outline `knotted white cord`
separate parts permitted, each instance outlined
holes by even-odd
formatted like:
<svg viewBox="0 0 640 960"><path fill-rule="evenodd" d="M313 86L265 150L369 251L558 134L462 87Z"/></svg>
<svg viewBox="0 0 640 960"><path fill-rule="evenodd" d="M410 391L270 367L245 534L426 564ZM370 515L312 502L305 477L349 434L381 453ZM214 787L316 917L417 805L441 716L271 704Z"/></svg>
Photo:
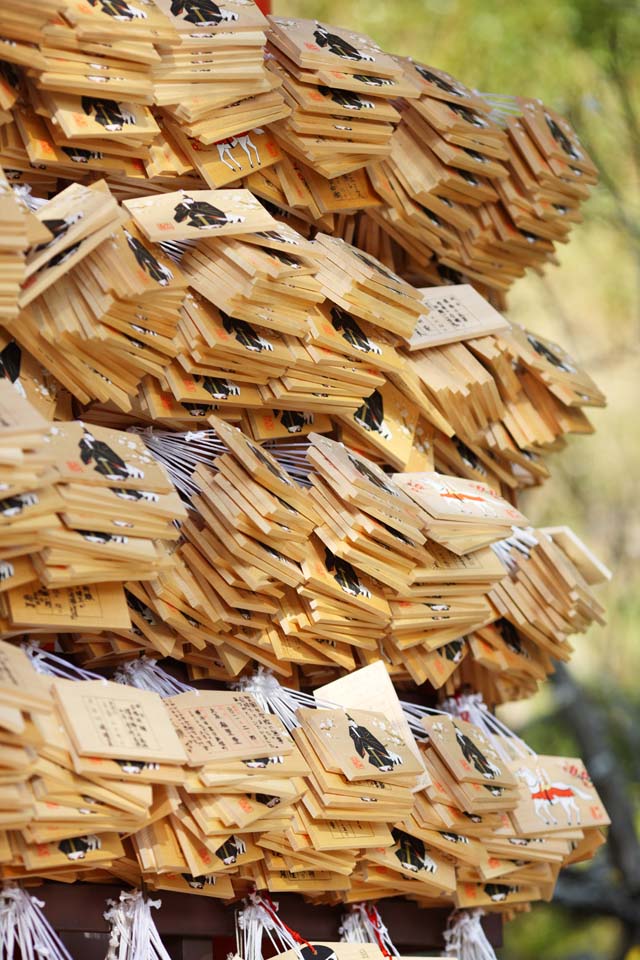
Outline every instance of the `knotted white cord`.
<svg viewBox="0 0 640 960"><path fill-rule="evenodd" d="M480 921L485 912L479 908L471 911L461 911L452 913L449 919L447 927L444 933L445 947L445 956L454 957L458 960L496 960L496 955L492 946L489 942Z"/></svg>
<svg viewBox="0 0 640 960"><path fill-rule="evenodd" d="M267 936L274 948L276 956L292 949L300 960L304 960L296 935L277 916L278 904L266 899L256 892L250 895L244 902L244 907L236 913L236 953L243 960L264 960L262 947L263 936Z"/></svg>
<svg viewBox="0 0 640 960"><path fill-rule="evenodd" d="M71 956L41 911L45 901L38 900L19 886L9 883L5 883L0 894L0 960L14 960L14 956L20 960L72 960Z"/></svg>
<svg viewBox="0 0 640 960"><path fill-rule="evenodd" d="M235 689L252 694L265 712L277 715L289 731L300 724L295 713L299 707L321 708L328 709L343 709L334 703L316 700L313 695L308 694L282 686L273 674L268 670L261 666L252 675L241 678L231 686Z"/></svg>
<svg viewBox="0 0 640 960"><path fill-rule="evenodd" d="M196 688L175 678L157 664L157 660L143 656L137 659L126 662L120 666L113 676L115 682L135 687L144 690L158 693L162 697L170 697L187 692L198 692Z"/></svg>
<svg viewBox="0 0 640 960"><path fill-rule="evenodd" d="M399 952L391 939L388 929L384 923L378 910L373 904L358 903L353 905L343 917L339 932L340 940L344 942L378 944L385 955L390 956L400 956Z"/></svg>
<svg viewBox="0 0 640 960"><path fill-rule="evenodd" d="M38 673L73 680L98 680L106 682L104 677L96 673L79 668L69 661L53 653L43 650L33 639L25 643L21 644L21 648L29 658L33 667Z"/></svg>
<svg viewBox="0 0 640 960"><path fill-rule="evenodd" d="M171 960L161 939L151 913L151 908L160 908L161 900L148 900L142 892L137 890L130 893L121 891L118 901L107 900L108 909L103 916L110 923L110 937L106 960Z"/></svg>

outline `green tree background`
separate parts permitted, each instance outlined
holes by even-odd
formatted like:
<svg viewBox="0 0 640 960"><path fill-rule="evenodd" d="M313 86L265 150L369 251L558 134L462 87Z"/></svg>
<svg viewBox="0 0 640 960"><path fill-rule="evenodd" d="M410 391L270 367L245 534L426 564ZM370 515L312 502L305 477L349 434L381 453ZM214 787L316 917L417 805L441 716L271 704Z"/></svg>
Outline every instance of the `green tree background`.
<svg viewBox="0 0 640 960"><path fill-rule="evenodd" d="M640 960L640 693L638 686L640 647L635 641L640 619L640 516L636 508L640 470L640 365L640 4L634 0L336 0L273 0L276 15L315 18L368 33L389 52L410 56L447 70L478 91L538 97L570 118L600 169L602 181L584 208L584 221L558 251L559 266L517 282L509 297L509 317L561 343L589 368L609 397L609 408L592 413L596 436L572 439L567 449L553 458L553 479L525 500L523 507L535 525L569 523L613 571L613 580L599 592L608 609L608 623L577 639L570 674L563 673L530 702L512 707L504 714L541 751L585 756L617 822L608 845L591 866L574 870L560 885L554 904L538 906L506 927L503 958L559 960L601 957Z"/></svg>

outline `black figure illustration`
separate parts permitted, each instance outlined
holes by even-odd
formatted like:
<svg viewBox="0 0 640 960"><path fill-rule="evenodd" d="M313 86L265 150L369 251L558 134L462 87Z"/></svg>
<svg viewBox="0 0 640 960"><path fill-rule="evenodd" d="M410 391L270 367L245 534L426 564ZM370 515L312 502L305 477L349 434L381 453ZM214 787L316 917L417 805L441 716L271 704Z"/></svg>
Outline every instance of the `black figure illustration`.
<svg viewBox="0 0 640 960"><path fill-rule="evenodd" d="M12 64L6 61L0 61L0 76L4 77L10 87L15 91L19 90L20 78L18 72Z"/></svg>
<svg viewBox="0 0 640 960"><path fill-rule="evenodd" d="M314 944L313 946L309 945L296 948L301 952L303 960L337 960L337 956L334 950L326 945L320 944Z"/></svg>
<svg viewBox="0 0 640 960"><path fill-rule="evenodd" d="M462 149L473 159L480 163L484 164L488 162L487 157L472 149L466 147Z"/></svg>
<svg viewBox="0 0 640 960"><path fill-rule="evenodd" d="M449 109L468 123L478 128L484 128L488 126L487 122L472 111L466 107L456 104L454 105L450 104Z"/></svg>
<svg viewBox="0 0 640 960"><path fill-rule="evenodd" d="M79 211L64 218L46 219L42 221L44 226L53 234L52 239L41 244L36 247L37 252L51 246L67 234L68 230L74 225L84 218L84 213Z"/></svg>
<svg viewBox="0 0 640 960"><path fill-rule="evenodd" d="M213 411L217 410L219 406L215 404L207 405L200 404L184 401L181 405L189 414L192 417L204 417Z"/></svg>
<svg viewBox="0 0 640 960"><path fill-rule="evenodd" d="M215 26L222 22L238 21L238 13L224 10L213 0L172 0L171 7L171 13L177 17L181 17L191 23L204 26Z"/></svg>
<svg viewBox="0 0 640 960"><path fill-rule="evenodd" d="M331 308L331 321L333 326L336 331L341 331L344 339L355 348L364 353L372 353L379 356L382 352L380 347L368 338L352 315L338 306L334 305Z"/></svg>
<svg viewBox="0 0 640 960"><path fill-rule="evenodd" d="M332 551L327 547L325 547L325 560L327 571L333 574L336 581L343 591L355 597L361 596L367 598L371 598L371 592L360 581L357 573L349 562L334 555Z"/></svg>
<svg viewBox="0 0 640 960"><path fill-rule="evenodd" d="M70 258L77 252L81 245L82 241L78 241L77 243L73 244L66 249L54 255L41 269L50 269L53 267L60 265Z"/></svg>
<svg viewBox="0 0 640 960"><path fill-rule="evenodd" d="M202 875L194 876L188 873L182 873L181 875L191 889L202 889L208 885L214 885L217 879L214 875Z"/></svg>
<svg viewBox="0 0 640 960"><path fill-rule="evenodd" d="M103 13L117 20L123 20L130 21L134 19L147 19L147 14L143 11L130 5L124 0L89 0L90 5L95 8L100 7Z"/></svg>
<svg viewBox="0 0 640 960"><path fill-rule="evenodd" d="M13 565L8 561L0 561L0 582L3 582L11 578L15 574L15 569Z"/></svg>
<svg viewBox="0 0 640 960"><path fill-rule="evenodd" d="M106 131L114 132L122 130L125 125L136 125L135 116L121 104L114 100L106 98L97 98L83 95L81 100L82 109L87 116L93 115L96 122L103 126Z"/></svg>
<svg viewBox="0 0 640 960"><path fill-rule="evenodd" d="M20 380L20 376L22 356L22 351L20 347L16 342L12 340L0 351L0 379L8 379L17 389L21 396L26 397L26 393Z"/></svg>
<svg viewBox="0 0 640 960"><path fill-rule="evenodd" d="M390 86L395 84L395 81L389 78L386 78L368 75L357 74L354 75L354 79L371 86Z"/></svg>
<svg viewBox="0 0 640 960"><path fill-rule="evenodd" d="M5 517L13 517L18 515L27 507L36 505L39 501L38 493L33 492L17 494L0 500L0 514Z"/></svg>
<svg viewBox="0 0 640 960"><path fill-rule="evenodd" d="M205 376L195 375L194 380L201 385L204 390L211 395L214 400L226 400L231 396L239 396L240 392L240 388L234 383L228 379L210 376Z"/></svg>
<svg viewBox="0 0 640 960"><path fill-rule="evenodd" d="M241 223L245 219L242 215L228 214L204 200L197 201L185 194L180 203L175 207L173 219L178 223L187 222L187 226L202 229L220 228L230 223Z"/></svg>
<svg viewBox="0 0 640 960"><path fill-rule="evenodd" d="M362 251L352 248L352 253L360 260L368 266L375 270L379 274L386 279L397 285L402 282L399 277L379 263L375 258L371 257ZM402 289L396 292L403 293Z"/></svg>
<svg viewBox="0 0 640 960"><path fill-rule="evenodd" d="M383 397L376 388L371 395L363 400L362 405L354 412L354 420L368 431L379 433L384 440L391 440L392 434L384 420L384 408Z"/></svg>
<svg viewBox="0 0 640 960"><path fill-rule="evenodd" d="M256 793L255 798L256 802L269 808L273 808L281 803L281 798L277 796L260 793Z"/></svg>
<svg viewBox="0 0 640 960"><path fill-rule="evenodd" d="M142 244L140 240L132 235L128 230L124 229L124 233L129 247L132 251L138 264L148 273L150 277L164 287L172 280L174 275L170 269L159 262L155 256Z"/></svg>
<svg viewBox="0 0 640 960"><path fill-rule="evenodd" d="M111 534L99 531L76 530L87 542L99 544L115 543L124 544L128 543L128 538L125 536Z"/></svg>
<svg viewBox="0 0 640 960"><path fill-rule="evenodd" d="M73 162L80 163L88 163L89 160L96 159L102 159L103 155L100 151L92 151L84 148L76 147L67 147L63 146L61 149Z"/></svg>
<svg viewBox="0 0 640 960"><path fill-rule="evenodd" d="M256 457L269 471L272 475L286 484L290 486L294 483L286 474L284 470L279 470L277 466L271 462L260 448L260 447L248 440L246 440L246 445Z"/></svg>
<svg viewBox="0 0 640 960"><path fill-rule="evenodd" d="M350 91L331 88L323 85L318 88L325 97L329 97L337 104L347 109L353 110L374 109L374 103L370 101L362 99L358 93Z"/></svg>
<svg viewBox="0 0 640 960"><path fill-rule="evenodd" d="M142 501L154 503L160 499L158 494L149 491L135 490L129 490L121 488L109 488L119 498L131 501Z"/></svg>
<svg viewBox="0 0 640 960"><path fill-rule="evenodd" d="M485 778L492 780L501 774L500 769L488 759L470 738L457 728L455 733L458 744L465 759L474 766L477 771Z"/></svg>
<svg viewBox="0 0 640 960"><path fill-rule="evenodd" d="M292 268L293 269L300 269L301 263L291 255L284 251L272 249L269 252L271 256L280 261L284 265Z"/></svg>
<svg viewBox="0 0 640 960"><path fill-rule="evenodd" d="M466 182L473 186L479 186L479 180L475 177L468 171L460 169L458 169L457 172Z"/></svg>
<svg viewBox="0 0 640 960"><path fill-rule="evenodd" d="M452 843L461 844L469 844L469 839L465 836L450 832L444 831L438 831L443 838L444 839Z"/></svg>
<svg viewBox="0 0 640 960"><path fill-rule="evenodd" d="M316 21L316 26L314 32L314 38L319 47L328 49L332 54L348 60L374 62L374 57L364 52L359 50L348 41L333 33L329 32L326 28Z"/></svg>
<svg viewBox="0 0 640 960"><path fill-rule="evenodd" d="M225 331L230 334L233 334L238 342L252 352L273 351L273 345L267 340L258 334L248 322L231 317L220 309L220 314Z"/></svg>
<svg viewBox="0 0 640 960"><path fill-rule="evenodd" d="M446 659L454 663L460 662L462 658L464 649L464 639L457 639L445 645L442 651L445 655Z"/></svg>
<svg viewBox="0 0 640 960"><path fill-rule="evenodd" d="M498 798L502 797L504 791L502 787L494 785L483 785L485 790L493 796Z"/></svg>
<svg viewBox="0 0 640 960"><path fill-rule="evenodd" d="M126 775L138 775L145 771L154 771L159 769L159 763L154 762L150 763L138 760L128 760L118 759L115 761Z"/></svg>
<svg viewBox="0 0 640 960"><path fill-rule="evenodd" d="M242 838L233 835L215 851L215 855L226 865L236 864L238 857L246 853L246 844Z"/></svg>
<svg viewBox="0 0 640 960"><path fill-rule="evenodd" d="M472 822L476 824L482 823L482 816L463 811L463 815Z"/></svg>
<svg viewBox="0 0 640 960"><path fill-rule="evenodd" d="M538 354L559 370L570 373L575 372L575 367L568 363L556 354L546 345L538 339L531 333L527 333L527 339L529 343Z"/></svg>
<svg viewBox="0 0 640 960"><path fill-rule="evenodd" d="M261 231L256 233L256 236L266 239L270 239L279 242L286 243L292 245L298 245L299 241L295 238L292 238L285 236L274 230L270 230L268 231Z"/></svg>
<svg viewBox="0 0 640 960"><path fill-rule="evenodd" d="M401 829L393 828L391 833L398 848L394 852L401 865L412 872L417 873L422 870L432 874L436 872L437 865L427 852L423 841L419 838L413 837Z"/></svg>
<svg viewBox="0 0 640 960"><path fill-rule="evenodd" d="M396 492L391 486L387 484L362 460L350 452L348 452L348 459L360 474L371 483L380 489L394 496L398 496Z"/></svg>
<svg viewBox="0 0 640 960"><path fill-rule="evenodd" d="M552 117L545 113L545 120L552 136L566 154L575 160L581 159L581 153L576 149L562 129Z"/></svg>
<svg viewBox="0 0 640 960"><path fill-rule="evenodd" d="M488 883L484 885L484 890L493 902L500 902L505 900L509 895L518 891L518 887L509 885Z"/></svg>
<svg viewBox="0 0 640 960"><path fill-rule="evenodd" d="M258 758L242 761L246 766L252 769L264 769L271 765L283 764L284 760L284 756L275 756L271 757Z"/></svg>
<svg viewBox="0 0 640 960"><path fill-rule="evenodd" d="M282 425L286 428L289 433L300 433L305 425L312 425L314 421L314 415L311 413L307 413L295 411L280 411L274 409L274 413L279 419Z"/></svg>
<svg viewBox="0 0 640 960"><path fill-rule="evenodd" d="M415 69L423 78L426 81L433 84L443 91L459 97L463 96L463 92L441 77L419 64L414 64Z"/></svg>
<svg viewBox="0 0 640 960"><path fill-rule="evenodd" d="M475 453L461 440L455 435L453 439L454 444L462 460L467 466L483 475L487 473L486 469Z"/></svg>
<svg viewBox="0 0 640 960"><path fill-rule="evenodd" d="M393 770L395 766L400 766L403 762L401 757L383 745L381 741L365 727L357 723L352 717L347 714L349 735L354 745L356 753L362 758L367 758L369 763L381 772L388 772Z"/></svg>
<svg viewBox="0 0 640 960"><path fill-rule="evenodd" d="M70 861L84 860L88 852L101 849L101 841L99 837L95 835L85 835L79 837L63 840L58 845L58 849L67 856Z"/></svg>
<svg viewBox="0 0 640 960"><path fill-rule="evenodd" d="M144 472L138 468L130 465L104 441L97 440L91 432L83 426L83 436L79 444L80 459L85 466L93 463L95 471L113 481L128 479L140 479L144 478Z"/></svg>
<svg viewBox="0 0 640 960"><path fill-rule="evenodd" d="M508 620L504 619L499 622L499 628L501 635L507 646L511 651L517 655L530 659L530 655L526 649L522 646L522 642L519 634L516 628Z"/></svg>

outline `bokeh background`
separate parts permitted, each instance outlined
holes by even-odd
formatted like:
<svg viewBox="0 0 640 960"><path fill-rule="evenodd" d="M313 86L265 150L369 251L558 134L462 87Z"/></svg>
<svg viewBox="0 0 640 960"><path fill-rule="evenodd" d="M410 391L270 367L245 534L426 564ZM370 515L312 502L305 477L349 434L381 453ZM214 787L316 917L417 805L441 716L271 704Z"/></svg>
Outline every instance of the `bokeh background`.
<svg viewBox="0 0 640 960"><path fill-rule="evenodd" d="M509 297L509 317L559 342L584 363L609 397L608 408L592 413L596 436L575 438L552 461L553 479L523 502L524 510L535 525L569 523L613 571L613 578L598 594L608 609L608 623L578 638L570 671L561 671L533 700L511 707L505 716L541 752L583 756L615 822L608 842L592 864L566 872L552 904L538 905L506 926L503 960L640 960L640 646L636 638L640 625L640 516L638 512L640 457L640 5L638 0L272 0L274 14L314 18L369 33L386 51L411 56L448 71L478 91L539 97L570 119L600 170L602 182L584 208L584 221L559 251L559 266L518 281Z"/></svg>

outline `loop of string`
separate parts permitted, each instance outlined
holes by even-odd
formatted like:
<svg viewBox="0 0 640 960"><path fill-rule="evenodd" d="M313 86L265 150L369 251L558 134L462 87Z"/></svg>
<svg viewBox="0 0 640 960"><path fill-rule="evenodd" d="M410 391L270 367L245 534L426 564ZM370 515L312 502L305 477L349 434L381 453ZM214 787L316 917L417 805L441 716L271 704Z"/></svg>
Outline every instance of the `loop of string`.
<svg viewBox="0 0 640 960"><path fill-rule="evenodd" d="M307 946L313 955L317 952L311 943L286 924L278 914L278 904L274 902L268 894L253 892L244 902L243 908L236 913L236 953L243 960L264 960L262 945L264 935L269 939L277 955L288 950L294 950L299 960L305 960L299 946Z"/></svg>
<svg viewBox="0 0 640 960"><path fill-rule="evenodd" d="M160 900L147 899L142 891L137 890L130 893L122 891L117 902L109 899L104 917L110 924L110 937L106 960L171 960L169 955L161 939L151 913L151 908L158 908L162 905Z"/></svg>
<svg viewBox="0 0 640 960"><path fill-rule="evenodd" d="M265 712L275 714L281 719L288 731L300 725L295 713L299 707L334 709L343 709L336 704L326 701L317 700L313 695L305 693L282 686L273 674L263 667L259 667L256 672L249 676L241 678L231 686L235 689L252 694Z"/></svg>
<svg viewBox="0 0 640 960"><path fill-rule="evenodd" d="M157 664L157 660L143 656L137 659L123 663L114 674L113 681L145 690L158 693L162 697L170 697L187 692L198 692L196 688L175 678Z"/></svg>
<svg viewBox="0 0 640 960"><path fill-rule="evenodd" d="M198 465L203 464L210 467L216 458L228 452L228 448L213 429L177 432L148 427L133 426L126 431L140 435L151 452L167 469L176 488L188 500L201 489L192 475ZM308 482L309 467L304 455L308 445L276 440L268 442L265 447L291 476L302 483Z"/></svg>
<svg viewBox="0 0 640 960"><path fill-rule="evenodd" d="M31 640L21 645L21 648L29 658L34 669L41 674L72 680L99 680L105 684L106 679L98 674L78 667L64 658L40 648L36 641Z"/></svg>
<svg viewBox="0 0 640 960"><path fill-rule="evenodd" d="M359 943L377 943L385 958L400 956L399 952L395 946L376 906L372 904L359 903L353 905L348 913L343 916L341 925L339 929L340 940L344 942Z"/></svg>
<svg viewBox="0 0 640 960"><path fill-rule="evenodd" d="M480 909L468 911L455 911L451 914L444 934L445 946L445 956L454 957L458 960L496 960L496 956L492 946L489 942L482 926L481 921L484 911Z"/></svg>
<svg viewBox="0 0 640 960"><path fill-rule="evenodd" d="M519 758L536 756L535 751L503 722L489 711L480 693L460 693L442 702L440 709L401 701L401 706L411 730L417 739L427 739L427 734L421 722L424 716L444 715L465 720L480 728L503 761L509 762Z"/></svg>
<svg viewBox="0 0 640 960"><path fill-rule="evenodd" d="M529 559L533 548L538 545L538 540L535 535L532 527L525 528L513 527L511 536L490 545L509 574L513 575L518 571L519 563L522 559Z"/></svg>
<svg viewBox="0 0 640 960"><path fill-rule="evenodd" d="M457 716L480 728L503 761L509 762L515 759L525 757L536 757L535 751L505 724L489 711L480 693L471 694L461 693L444 701L443 706L451 716Z"/></svg>
<svg viewBox="0 0 640 960"><path fill-rule="evenodd" d="M0 960L41 960L71 960L71 956L41 911L45 903L32 896L19 886L5 882L0 893Z"/></svg>

